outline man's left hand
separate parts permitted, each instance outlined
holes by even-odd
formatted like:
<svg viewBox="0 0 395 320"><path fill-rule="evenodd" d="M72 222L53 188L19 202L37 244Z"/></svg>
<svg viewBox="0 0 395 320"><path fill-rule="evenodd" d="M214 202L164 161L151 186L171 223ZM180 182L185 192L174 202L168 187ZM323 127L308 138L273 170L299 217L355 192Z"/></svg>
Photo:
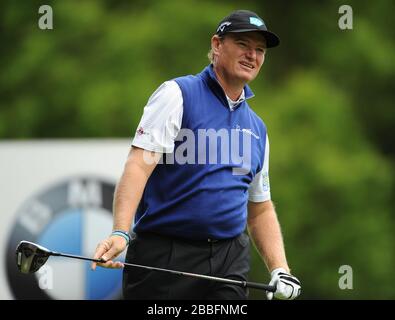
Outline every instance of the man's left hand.
<svg viewBox="0 0 395 320"><path fill-rule="evenodd" d="M296 298L300 295L301 291L301 283L297 278L286 272L286 270L282 268L276 268L271 273L271 280L269 284L276 286L276 292L267 292L267 297L269 300L273 299L273 295L277 299L286 300L284 299L292 300Z"/></svg>

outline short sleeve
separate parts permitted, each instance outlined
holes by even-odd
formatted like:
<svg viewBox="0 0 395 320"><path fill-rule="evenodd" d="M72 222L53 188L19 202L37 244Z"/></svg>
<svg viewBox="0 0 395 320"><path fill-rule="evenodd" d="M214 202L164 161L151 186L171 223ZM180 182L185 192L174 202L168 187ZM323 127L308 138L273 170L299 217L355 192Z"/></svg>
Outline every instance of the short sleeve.
<svg viewBox="0 0 395 320"><path fill-rule="evenodd" d="M166 81L151 95L146 106L132 142L132 145L147 150L162 153L171 153L174 149L174 142L181 128L183 111L183 101L181 89L175 81Z"/></svg>
<svg viewBox="0 0 395 320"><path fill-rule="evenodd" d="M269 142L267 134L266 137L266 141L265 145L264 158L263 167L261 171L256 174L253 180L250 185L248 192L249 196L248 200L252 202L263 202L271 199L270 189L269 176Z"/></svg>

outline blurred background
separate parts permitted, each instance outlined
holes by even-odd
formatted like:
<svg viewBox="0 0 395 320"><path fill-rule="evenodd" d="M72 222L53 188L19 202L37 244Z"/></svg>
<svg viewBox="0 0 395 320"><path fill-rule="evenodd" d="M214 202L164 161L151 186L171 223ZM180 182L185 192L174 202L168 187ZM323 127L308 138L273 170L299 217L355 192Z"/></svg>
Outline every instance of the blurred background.
<svg viewBox="0 0 395 320"><path fill-rule="evenodd" d="M288 259L293 272L303 282L301 299L395 299L395 265L395 214L394 167L395 145L394 133L395 115L395 23L393 18L395 4L393 0L365 1L248 1L165 0L95 1L31 1L0 1L0 138L4 156L5 144L58 139L121 139L126 154L148 98L163 81L183 75L198 73L209 63L207 57L211 37L221 19L235 9L248 9L259 13L269 28L281 37L281 46L268 50L260 75L251 85L256 96L248 103L266 123L271 144L270 169L272 196L282 226ZM38 27L39 7L45 3L53 8L53 30L42 30ZM253 262L250 280L268 282L269 276L264 265L253 249ZM343 30L339 27L339 6L347 4L353 9L353 29ZM341 266L350 266L352 270L352 289L341 289ZM251 289L251 299L263 299L263 293ZM29 150L26 160L38 150ZM6 170L9 164L3 161L1 170ZM113 170L119 172L123 163L118 160L119 166ZM7 243L2 243L2 251L6 251ZM0 177L1 184L11 183Z"/></svg>

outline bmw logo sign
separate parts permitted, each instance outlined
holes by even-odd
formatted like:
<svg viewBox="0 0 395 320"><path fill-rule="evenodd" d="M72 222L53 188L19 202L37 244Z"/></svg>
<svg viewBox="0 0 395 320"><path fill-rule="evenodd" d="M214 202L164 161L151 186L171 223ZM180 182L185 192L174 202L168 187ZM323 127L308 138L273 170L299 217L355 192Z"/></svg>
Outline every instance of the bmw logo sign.
<svg viewBox="0 0 395 320"><path fill-rule="evenodd" d="M15 256L15 248L21 240L32 241L53 251L93 257L97 244L104 238L110 234L112 227L112 203L115 184L95 177L76 177L58 183L39 193L24 203L17 213L15 222L8 241L6 262L7 276L11 290L16 299L65 299L80 300L116 299L121 298L122 276L122 270L98 268L92 272L90 268L90 262L59 257L50 257L47 263L37 272L33 274L20 274L16 267Z"/></svg>

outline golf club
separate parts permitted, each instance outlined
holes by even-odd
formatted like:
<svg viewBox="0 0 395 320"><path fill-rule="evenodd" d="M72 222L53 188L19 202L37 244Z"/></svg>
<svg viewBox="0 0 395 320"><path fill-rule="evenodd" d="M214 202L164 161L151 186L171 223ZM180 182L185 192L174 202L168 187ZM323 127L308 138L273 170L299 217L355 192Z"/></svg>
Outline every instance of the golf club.
<svg viewBox="0 0 395 320"><path fill-rule="evenodd" d="M16 248L16 259L18 270L23 273L33 273L39 270L46 262L50 256L58 256L89 261L100 263L105 263L106 261L102 259L97 259L51 251L46 248L32 242L26 241L21 241ZM225 283L239 286L275 292L277 287L273 286L254 282L241 281L205 275L160 268L128 263L123 263L124 266L131 267L141 268L153 271L159 271L179 275L214 281L221 283Z"/></svg>

